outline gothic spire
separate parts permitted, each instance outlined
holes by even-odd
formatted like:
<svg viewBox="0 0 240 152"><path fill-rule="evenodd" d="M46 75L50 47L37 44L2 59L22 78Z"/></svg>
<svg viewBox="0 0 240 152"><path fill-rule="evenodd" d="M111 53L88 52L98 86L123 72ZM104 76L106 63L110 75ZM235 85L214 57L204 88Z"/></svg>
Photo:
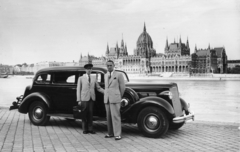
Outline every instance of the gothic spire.
<svg viewBox="0 0 240 152"><path fill-rule="evenodd" d="M81 62L82 56L82 52L80 56L79 62Z"/></svg>
<svg viewBox="0 0 240 152"><path fill-rule="evenodd" d="M168 38L166 38L166 44L165 49L169 48L168 47Z"/></svg>
<svg viewBox="0 0 240 152"><path fill-rule="evenodd" d="M107 47L106 54L109 54L109 47L107 43Z"/></svg>
<svg viewBox="0 0 240 152"><path fill-rule="evenodd" d="M181 36L180 34L179 42L179 46L180 48L182 44L181 41Z"/></svg>
<svg viewBox="0 0 240 152"><path fill-rule="evenodd" d="M145 23L144 21L144 32L146 32L146 28Z"/></svg>
<svg viewBox="0 0 240 152"><path fill-rule="evenodd" d="M123 35L122 35L121 48L125 47L124 46Z"/></svg>
<svg viewBox="0 0 240 152"><path fill-rule="evenodd" d="M127 44L125 42L125 50L124 48L125 52L125 55L128 56L127 48Z"/></svg>
<svg viewBox="0 0 240 152"><path fill-rule="evenodd" d="M187 42L186 42L187 44L187 48L189 48L189 44L188 37L187 38Z"/></svg>

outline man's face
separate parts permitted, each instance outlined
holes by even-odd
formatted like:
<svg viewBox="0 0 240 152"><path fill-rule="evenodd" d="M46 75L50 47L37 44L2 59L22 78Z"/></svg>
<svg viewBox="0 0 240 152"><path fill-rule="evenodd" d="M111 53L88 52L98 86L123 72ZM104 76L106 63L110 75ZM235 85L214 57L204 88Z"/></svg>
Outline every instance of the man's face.
<svg viewBox="0 0 240 152"><path fill-rule="evenodd" d="M92 70L91 68L87 68L86 70L85 68L86 74L90 75Z"/></svg>
<svg viewBox="0 0 240 152"><path fill-rule="evenodd" d="M114 68L114 64L111 62L107 62L107 68L109 72L112 72Z"/></svg>

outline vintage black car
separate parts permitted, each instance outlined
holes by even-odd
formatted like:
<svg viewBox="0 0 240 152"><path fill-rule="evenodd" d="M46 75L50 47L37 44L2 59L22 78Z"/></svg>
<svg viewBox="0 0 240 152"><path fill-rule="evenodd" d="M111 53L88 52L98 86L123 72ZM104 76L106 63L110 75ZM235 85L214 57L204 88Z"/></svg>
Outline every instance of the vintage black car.
<svg viewBox="0 0 240 152"><path fill-rule="evenodd" d="M194 114L189 109L189 104L179 97L179 91L176 83L152 84L141 82L130 82L126 72L117 70L122 73L126 82L126 88L121 105L121 114L122 122L138 124L139 128L145 136L152 137L159 137L165 134L170 129L178 129L183 126L186 121L194 118ZM78 77L79 77L86 73L84 67L74 66L72 67L52 67L39 70L34 76L32 85L26 87L24 94L17 98L18 102L13 102L13 106L11 106L9 110L16 109L21 113L28 114L32 123L37 126L46 125L50 118L50 116L55 116L71 118L76 118L73 112L73 107L77 105L76 98L76 90ZM96 92L96 100L94 110L94 117L98 118L106 116L105 108L103 100L103 94L97 91ZM104 75L107 71L106 69L94 67L92 71L92 75L95 76L98 74L97 80L102 88L104 88Z"/></svg>

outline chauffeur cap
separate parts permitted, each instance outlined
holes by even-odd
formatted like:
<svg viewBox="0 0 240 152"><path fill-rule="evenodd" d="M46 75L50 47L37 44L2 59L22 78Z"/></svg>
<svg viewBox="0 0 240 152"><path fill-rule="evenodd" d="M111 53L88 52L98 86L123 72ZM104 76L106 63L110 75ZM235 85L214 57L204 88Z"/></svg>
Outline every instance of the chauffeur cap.
<svg viewBox="0 0 240 152"><path fill-rule="evenodd" d="M93 64L85 64L84 67L86 69L91 69L93 66Z"/></svg>

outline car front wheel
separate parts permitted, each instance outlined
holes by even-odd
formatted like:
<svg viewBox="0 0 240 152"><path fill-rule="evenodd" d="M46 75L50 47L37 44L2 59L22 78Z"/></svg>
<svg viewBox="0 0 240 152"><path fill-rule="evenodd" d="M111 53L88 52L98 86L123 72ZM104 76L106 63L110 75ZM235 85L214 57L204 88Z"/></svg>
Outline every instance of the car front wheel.
<svg viewBox="0 0 240 152"><path fill-rule="evenodd" d="M165 134L168 130L169 126L169 122L167 118L165 113L159 108L153 107L146 107L139 113L137 122L139 128L145 136L155 138L159 137Z"/></svg>
<svg viewBox="0 0 240 152"><path fill-rule="evenodd" d="M36 101L31 104L29 109L29 113L28 113L30 121L35 125L39 126L43 126L47 124L50 118L50 116L47 116L47 107L44 102L38 101Z"/></svg>

